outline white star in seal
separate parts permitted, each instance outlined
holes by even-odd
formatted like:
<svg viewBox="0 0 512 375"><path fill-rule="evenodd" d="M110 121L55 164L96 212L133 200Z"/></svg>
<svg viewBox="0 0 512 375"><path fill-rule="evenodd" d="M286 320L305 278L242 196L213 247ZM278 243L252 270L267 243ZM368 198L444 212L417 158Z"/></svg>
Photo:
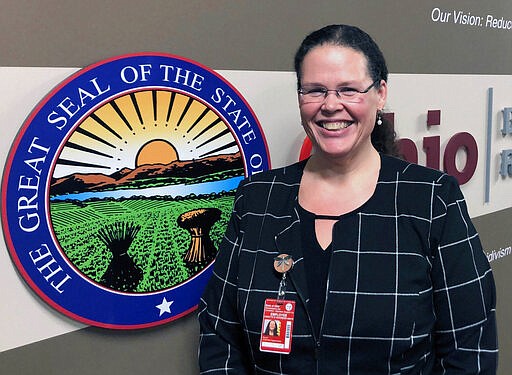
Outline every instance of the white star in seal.
<svg viewBox="0 0 512 375"><path fill-rule="evenodd" d="M159 316L161 316L166 312L170 314L171 312L170 307L174 301L172 301L168 302L165 297L164 297L161 304L155 306L160 310Z"/></svg>

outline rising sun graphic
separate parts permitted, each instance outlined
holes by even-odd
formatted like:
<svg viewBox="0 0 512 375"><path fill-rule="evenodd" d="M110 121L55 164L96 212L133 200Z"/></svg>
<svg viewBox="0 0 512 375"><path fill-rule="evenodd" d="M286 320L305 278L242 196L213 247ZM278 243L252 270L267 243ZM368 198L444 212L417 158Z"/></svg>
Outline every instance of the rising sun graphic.
<svg viewBox="0 0 512 375"><path fill-rule="evenodd" d="M76 173L91 174L111 174L124 168L134 168L146 164L167 164L176 160L197 160L205 157L239 152L238 144L226 123L216 112L200 101L183 93L161 89L153 89L129 93L112 100L98 108L81 122L64 145L55 166L53 177L58 178Z"/></svg>
<svg viewBox="0 0 512 375"><path fill-rule="evenodd" d="M137 167L144 165L159 164L168 164L179 159L177 152L173 145L168 142L164 140L152 140L142 146L137 155L135 165Z"/></svg>

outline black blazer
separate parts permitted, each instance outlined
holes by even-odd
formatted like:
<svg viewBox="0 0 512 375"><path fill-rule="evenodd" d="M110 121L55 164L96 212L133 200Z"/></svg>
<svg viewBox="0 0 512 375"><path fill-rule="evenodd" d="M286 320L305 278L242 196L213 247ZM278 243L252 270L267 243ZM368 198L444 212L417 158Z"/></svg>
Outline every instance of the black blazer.
<svg viewBox="0 0 512 375"><path fill-rule="evenodd" d="M305 162L252 176L241 183L237 191L232 216L218 254L213 273L200 302L199 319L201 330L199 361L202 373L209 374L420 374L454 373L464 367L464 373L495 374L497 354L495 311L495 286L491 270L468 214L464 199L455 178L440 172L381 154L381 170L374 195L358 209L341 217L333 229L332 254L326 291L308 290L301 246L301 225L297 209L298 190ZM280 253L292 254L294 266L287 276L286 299L295 300L296 306L291 353L287 355L261 352L259 347L265 298L276 298L281 277L273 268L273 258ZM310 293L326 293L324 313L322 317L320 337L315 337L308 310Z"/></svg>

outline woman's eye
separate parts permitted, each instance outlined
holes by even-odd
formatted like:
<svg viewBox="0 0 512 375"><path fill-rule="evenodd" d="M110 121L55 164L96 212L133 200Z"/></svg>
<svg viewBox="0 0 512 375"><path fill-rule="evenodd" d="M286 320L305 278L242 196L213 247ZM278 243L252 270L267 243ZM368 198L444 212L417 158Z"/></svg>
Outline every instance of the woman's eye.
<svg viewBox="0 0 512 375"><path fill-rule="evenodd" d="M339 93L346 96L350 96L354 95L359 92L359 91L353 88L349 87L341 87L343 88L339 88L338 91Z"/></svg>
<svg viewBox="0 0 512 375"><path fill-rule="evenodd" d="M307 91L308 94L320 96L325 94L326 90L322 88L312 88Z"/></svg>

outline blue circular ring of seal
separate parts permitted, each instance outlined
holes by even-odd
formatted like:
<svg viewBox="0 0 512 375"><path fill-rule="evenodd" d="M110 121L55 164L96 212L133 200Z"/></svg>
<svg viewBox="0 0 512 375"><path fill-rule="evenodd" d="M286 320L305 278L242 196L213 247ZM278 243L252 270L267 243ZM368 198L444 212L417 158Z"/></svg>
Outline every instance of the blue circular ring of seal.
<svg viewBox="0 0 512 375"><path fill-rule="evenodd" d="M94 164L89 160L71 162L61 153L64 145L76 147L73 152L96 152L99 158L105 157L100 152L76 146L73 137L94 137L83 128L78 135L77 128L96 111L110 101L123 97L129 98L142 92L155 92L174 93L186 102L201 108L211 116L217 116L227 127L234 141L224 147L239 148L245 177L271 168L266 141L260 125L250 106L236 89L216 72L198 63L185 58L164 53L137 53L113 57L79 70L56 87L36 106L23 125L13 144L7 159L2 182L2 223L8 250L17 269L32 290L48 304L65 315L85 324L114 329L135 329L155 326L180 318L196 309L203 289L212 272L212 262L193 276L171 287L139 293L114 290L89 279L72 263L63 251L53 229L50 206L50 187L55 181L56 165L58 161L67 168L79 168ZM97 133L95 142L106 141ZM106 132L114 133L111 128L104 126ZM214 136L208 142L215 143Z"/></svg>

